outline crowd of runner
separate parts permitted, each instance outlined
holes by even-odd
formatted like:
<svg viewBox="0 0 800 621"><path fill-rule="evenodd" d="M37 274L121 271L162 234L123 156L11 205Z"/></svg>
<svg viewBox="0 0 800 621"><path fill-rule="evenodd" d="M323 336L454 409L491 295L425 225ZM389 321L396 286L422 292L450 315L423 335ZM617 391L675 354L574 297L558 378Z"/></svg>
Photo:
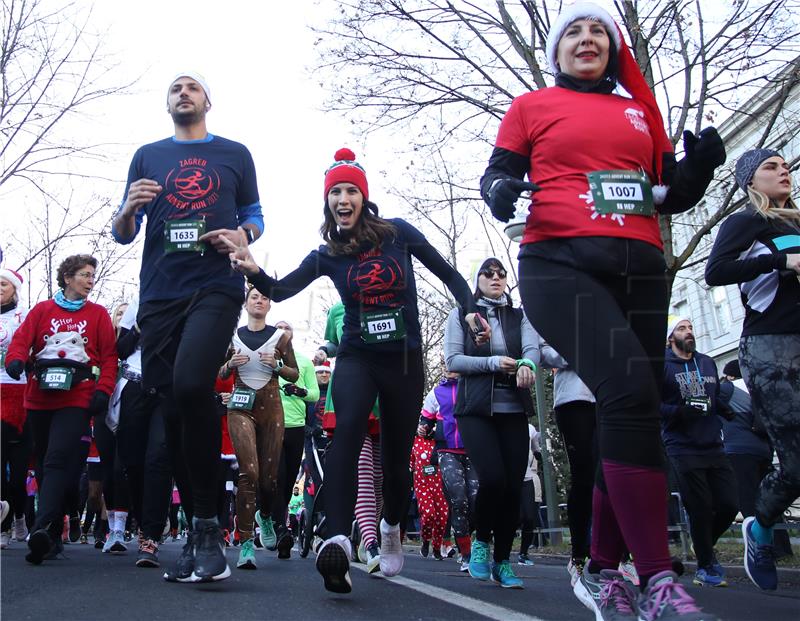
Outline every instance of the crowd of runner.
<svg viewBox="0 0 800 621"><path fill-rule="evenodd" d="M668 546L668 463L675 468L691 520L698 562L695 584L721 586L725 576L712 547L738 510L732 470L720 439L723 423L736 438L761 423L759 459L781 463L752 484L744 528L746 574L762 589L777 588L772 528L800 491L800 212L791 197L790 169L781 153L761 148L746 152L736 163L736 180L748 203L722 223L706 269L708 285L739 284L746 311L737 367L725 366L729 387L719 385L713 360L695 351L691 321L681 317L667 326L669 297L658 215L686 212L701 200L727 153L714 127L684 135L684 157L677 161L658 107L613 18L599 6L583 2L564 9L550 29L545 50L557 84L516 98L503 119L480 188L493 217L508 222L523 192L531 196L519 257L519 306L513 303L506 264L494 256L484 259L470 286L411 223L380 217L362 165L350 149L340 149L324 175L321 244L284 278L269 276L248 251L264 230L253 159L245 146L207 132L211 90L201 74L182 71L169 85L166 102L176 133L136 151L112 232L118 243L129 244L145 229L138 296L110 311L90 300L99 262L87 253L69 256L57 267L57 294L25 311L22 278L15 270L0 269L2 366L3 545L27 545L26 561L36 566L60 556L65 542L92 543L104 553L123 554L133 547L137 567L160 567L159 547L165 540L182 541L181 555L162 577L177 583L220 581L231 575L224 548L238 545L238 570L257 569L260 547L288 560L299 537L302 557L312 549L327 591L351 592L350 563L360 559L371 573L400 574L411 498L417 503L421 556L442 560L454 555L471 578L522 589L511 561L518 532L517 564L533 565L529 548L540 541L539 433L529 422L535 414L531 391L536 373L555 373L555 418L566 445L571 475L567 507L572 550L567 568L575 595L599 619L709 621L676 575ZM271 304L293 297L323 275L332 281L342 301L329 310L324 344L315 352L295 351L291 322L268 320ZM421 330L412 258L445 284L455 302L444 327L442 376L426 396ZM751 416L736 437L736 413Z"/></svg>

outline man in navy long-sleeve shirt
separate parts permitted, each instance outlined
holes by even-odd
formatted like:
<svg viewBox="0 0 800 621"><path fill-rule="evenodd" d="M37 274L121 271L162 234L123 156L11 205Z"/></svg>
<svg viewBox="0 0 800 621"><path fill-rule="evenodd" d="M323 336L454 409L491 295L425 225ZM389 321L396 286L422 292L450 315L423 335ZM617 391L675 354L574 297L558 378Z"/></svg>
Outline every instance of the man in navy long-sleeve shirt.
<svg viewBox="0 0 800 621"><path fill-rule="evenodd" d="M690 518L691 534L697 559L698 569L694 579L695 584L710 586L724 586L725 582L721 565L717 562L713 548L717 540L731 524L738 510L737 490L735 476L724 451L722 439L717 372L714 360L694 350L696 346L691 320L683 318L670 324L666 354L661 410L662 416L662 434L666 450L677 475L682 500Z"/></svg>

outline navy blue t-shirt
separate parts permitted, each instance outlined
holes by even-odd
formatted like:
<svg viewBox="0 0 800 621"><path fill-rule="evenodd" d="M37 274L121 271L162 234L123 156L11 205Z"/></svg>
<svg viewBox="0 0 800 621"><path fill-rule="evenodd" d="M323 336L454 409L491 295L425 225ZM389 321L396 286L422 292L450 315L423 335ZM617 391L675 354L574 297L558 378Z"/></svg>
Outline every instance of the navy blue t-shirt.
<svg viewBox="0 0 800 621"><path fill-rule="evenodd" d="M188 251L165 253L165 222L169 220L204 219L206 232L221 228L234 229L245 223L255 223L263 230L254 163L248 150L242 144L209 134L206 139L198 141L181 141L169 138L140 147L134 155L129 169L125 197L132 182L144 178L158 182L164 189L154 200L137 213L135 235L126 240L114 235L117 241L124 244L133 242L146 215L146 230L140 277L140 302L177 299L189 296L202 289L224 290L243 296L244 284L243 277L231 269L227 255L219 253L207 244L204 253Z"/></svg>
<svg viewBox="0 0 800 621"><path fill-rule="evenodd" d="M249 277L250 282L262 293L277 303L297 294L318 277L327 276L332 280L345 307L343 335L337 354L354 348L375 351L400 351L406 348L415 349L421 346L415 278L412 266L412 256L416 258L447 286L465 313L475 312L474 298L465 280L438 252L416 228L401 219L388 219L397 229L396 235L385 239L379 249L367 247L358 255L331 255L326 245L309 253L296 270L279 280L270 277L261 270L258 275ZM366 312L401 308L406 331L406 339L368 344L361 339L361 313Z"/></svg>

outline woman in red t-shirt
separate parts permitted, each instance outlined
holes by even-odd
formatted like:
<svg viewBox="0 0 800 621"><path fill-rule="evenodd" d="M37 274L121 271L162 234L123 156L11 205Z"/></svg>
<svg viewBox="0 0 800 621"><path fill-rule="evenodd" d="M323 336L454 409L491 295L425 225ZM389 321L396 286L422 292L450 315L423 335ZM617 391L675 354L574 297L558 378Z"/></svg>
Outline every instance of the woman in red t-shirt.
<svg viewBox="0 0 800 621"><path fill-rule="evenodd" d="M665 458L660 435L660 396L669 295L657 215L684 212L700 201L717 167L725 161L725 149L715 129L684 133L685 157L677 164L653 95L612 17L603 9L589 2L568 6L552 25L545 50L557 85L516 97L501 123L495 147L481 183L482 195L496 218L508 222L522 191L534 191L521 244L519 278L524 310L535 328L565 359L597 398L600 471L594 491L591 559L575 587L576 595L600 617L637 608L634 596L620 586L616 570L627 543L641 579L642 594L637 607L649 621L695 607L672 573L667 539ZM619 83L633 98L613 93Z"/></svg>
<svg viewBox="0 0 800 621"><path fill-rule="evenodd" d="M104 418L115 383L117 364L114 329L106 309L87 300L94 285L97 260L89 255L72 255L58 266L57 278L60 289L52 299L39 303L31 309L26 319L15 333L6 356L6 372L15 380L29 366L24 402L32 429L40 479L38 508L34 530L28 541L29 553L25 559L38 566L46 557L60 552L64 497L78 478L84 454L81 447L81 437L88 434L89 419L93 415Z"/></svg>

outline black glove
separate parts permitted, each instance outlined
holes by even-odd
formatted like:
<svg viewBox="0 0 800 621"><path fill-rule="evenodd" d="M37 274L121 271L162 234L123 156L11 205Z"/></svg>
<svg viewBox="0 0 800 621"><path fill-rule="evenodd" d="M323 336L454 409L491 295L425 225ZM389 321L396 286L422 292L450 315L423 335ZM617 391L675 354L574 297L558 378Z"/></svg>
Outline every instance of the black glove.
<svg viewBox="0 0 800 621"><path fill-rule="evenodd" d="M14 360L7 363L5 368L7 373L11 378L15 380L19 380L25 368L24 362L20 360Z"/></svg>
<svg viewBox="0 0 800 621"><path fill-rule="evenodd" d="M96 390L92 396L89 406L89 410L90 414L99 416L107 414L110 398L110 396L106 393L100 390Z"/></svg>
<svg viewBox="0 0 800 621"><path fill-rule="evenodd" d="M513 178L501 179L494 180L487 194L487 202L494 217L501 222L508 222L513 216L515 212L515 202L519 199L520 195L523 191L537 192L540 188L536 184Z"/></svg>
<svg viewBox="0 0 800 621"><path fill-rule="evenodd" d="M306 397L309 392L305 389L301 388L292 383L284 384L283 389L284 393L288 396L296 396L302 398Z"/></svg>
<svg viewBox="0 0 800 621"><path fill-rule="evenodd" d="M726 151L723 141L714 127L706 127L696 136L689 130L684 131L683 136L685 155L693 167L706 171L711 172L726 161Z"/></svg>
<svg viewBox="0 0 800 621"><path fill-rule="evenodd" d="M430 457L430 464L433 466L438 466L439 464L439 456L438 452L439 451L433 450Z"/></svg>
<svg viewBox="0 0 800 621"><path fill-rule="evenodd" d="M683 405L678 408L678 413L680 417L686 420L690 420L701 417L705 415L705 411L700 408L687 405Z"/></svg>

